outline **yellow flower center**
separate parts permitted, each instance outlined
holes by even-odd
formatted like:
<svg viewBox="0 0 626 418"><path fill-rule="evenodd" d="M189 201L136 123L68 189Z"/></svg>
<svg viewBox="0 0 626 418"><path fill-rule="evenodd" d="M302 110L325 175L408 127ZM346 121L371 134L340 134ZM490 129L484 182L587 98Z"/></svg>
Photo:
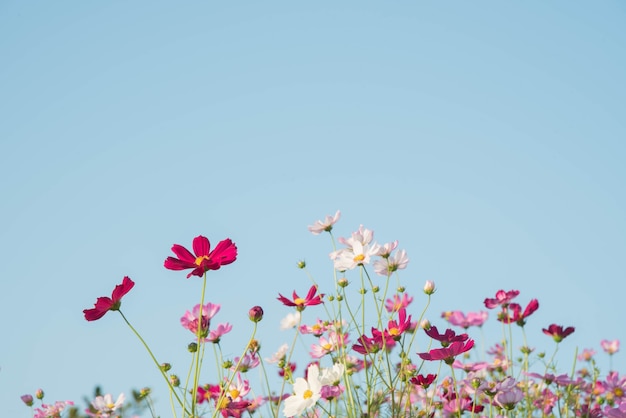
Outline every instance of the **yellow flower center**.
<svg viewBox="0 0 626 418"><path fill-rule="evenodd" d="M299 305L303 305L305 302L305 300L301 298L296 298L294 301L295 304L301 306Z"/></svg>
<svg viewBox="0 0 626 418"><path fill-rule="evenodd" d="M624 393L624 392L621 388L617 387L618 388L615 388L613 392L614 392L615 396L620 397L622 397Z"/></svg>
<svg viewBox="0 0 626 418"><path fill-rule="evenodd" d="M231 389L229 393L232 399L236 399L240 394L240 392L236 389Z"/></svg>
<svg viewBox="0 0 626 418"><path fill-rule="evenodd" d="M219 403L217 406L218 409L222 409L226 408L229 404L230 403L229 399L228 399L224 397Z"/></svg>
<svg viewBox="0 0 626 418"><path fill-rule="evenodd" d="M208 256L204 255L205 256L200 256L196 257L195 262L196 265L200 266L204 260L208 260L209 258Z"/></svg>
<svg viewBox="0 0 626 418"><path fill-rule="evenodd" d="M327 344L322 345L322 349L323 348L326 350L330 350L332 347L333 346L329 343L325 343Z"/></svg>
<svg viewBox="0 0 626 418"><path fill-rule="evenodd" d="M394 327L394 328L389 329L389 334L392 336L396 336L400 334L399 330L397 330L399 329Z"/></svg>
<svg viewBox="0 0 626 418"><path fill-rule="evenodd" d="M310 390L306 390L303 395L304 400L305 399L308 399L312 397L313 396L313 392Z"/></svg>
<svg viewBox="0 0 626 418"><path fill-rule="evenodd" d="M365 258L366 257L362 254L358 254L360 255L356 255L353 260L356 262L360 262L364 260Z"/></svg>
<svg viewBox="0 0 626 418"><path fill-rule="evenodd" d="M115 408L115 404L111 403L108 403L106 406L107 409L112 410Z"/></svg>

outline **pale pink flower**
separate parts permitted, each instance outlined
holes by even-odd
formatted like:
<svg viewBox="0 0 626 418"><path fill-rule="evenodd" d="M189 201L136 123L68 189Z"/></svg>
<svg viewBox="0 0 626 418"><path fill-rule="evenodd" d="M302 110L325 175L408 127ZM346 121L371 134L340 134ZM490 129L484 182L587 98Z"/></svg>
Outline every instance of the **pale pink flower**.
<svg viewBox="0 0 626 418"><path fill-rule="evenodd" d="M288 344L284 344L279 347L279 348L277 352L272 355L272 357L264 359L268 362L268 363L273 364L279 363L281 360L285 359L287 351L288 351Z"/></svg>
<svg viewBox="0 0 626 418"><path fill-rule="evenodd" d="M310 326L305 324L300 326L299 330L301 334L311 334L318 337L320 336L329 329L329 324L319 319L318 318L316 323Z"/></svg>
<svg viewBox="0 0 626 418"><path fill-rule="evenodd" d="M514 409L516 404L522 400L524 396L524 392L517 387L514 386L498 392L494 397L494 400L496 404L505 409L510 411L510 410Z"/></svg>
<svg viewBox="0 0 626 418"><path fill-rule="evenodd" d="M328 338L322 337L324 336L319 337L319 344L312 344L310 354L314 358L320 358L335 351L341 347L346 345L349 341L347 335L339 333L340 332L330 331Z"/></svg>
<svg viewBox="0 0 626 418"><path fill-rule="evenodd" d="M390 243L386 243L381 246L379 246L379 248L376 254L377 255L383 258L388 258L391 254L397 247L398 246L398 242L397 240L395 241Z"/></svg>
<svg viewBox="0 0 626 418"><path fill-rule="evenodd" d="M475 326L479 327L483 325L488 318L488 312L484 311L476 312L469 312L466 314L460 311L448 311L443 313L442 312L442 317L447 320L450 324L461 327L465 329L469 328L471 326Z"/></svg>
<svg viewBox="0 0 626 418"><path fill-rule="evenodd" d="M619 351L620 343L620 341L616 339L616 340L611 341L607 340L602 340L600 344L602 348L607 354L612 355L617 352Z"/></svg>
<svg viewBox="0 0 626 418"><path fill-rule="evenodd" d="M233 363L234 363L230 370L244 373L251 369L256 368L260 364L260 360L255 353L250 354L246 353L240 360L240 357L235 357Z"/></svg>
<svg viewBox="0 0 626 418"><path fill-rule="evenodd" d="M379 275L383 276L387 276L391 275L395 271L404 269L407 267L409 260L405 250L400 250L395 253L387 257L376 260L373 265L374 267L374 271Z"/></svg>
<svg viewBox="0 0 626 418"><path fill-rule="evenodd" d="M219 324L216 328L210 331L208 336L207 341L214 343L219 343L221 339L222 336L228 333L232 330L232 325L228 323L222 323L224 324Z"/></svg>
<svg viewBox="0 0 626 418"><path fill-rule="evenodd" d="M318 235L325 231L328 232L332 231L333 226L339 219L341 214L338 209L334 216L327 215L324 220L320 221L320 220L316 221L313 225L308 226L308 230L315 235Z"/></svg>
<svg viewBox="0 0 626 418"><path fill-rule="evenodd" d="M379 250L379 244L372 243L373 237L373 231L366 229L361 225L358 231L354 232L350 238L339 238L338 241L346 246L346 248L335 251L330 254L330 258L334 261L335 269L339 271L344 271L353 269L359 266L369 264L371 257L376 256Z"/></svg>
<svg viewBox="0 0 626 418"><path fill-rule="evenodd" d="M75 404L71 401L57 401L54 405L42 404L40 408L35 408L33 412L33 418L54 418L61 417L61 414L66 407Z"/></svg>
<svg viewBox="0 0 626 418"><path fill-rule="evenodd" d="M249 381L242 379L241 374L237 372L236 378L236 382L234 379L231 383L228 389L228 394L231 401L235 402L240 401L250 392L250 388ZM225 382L228 382L229 378L225 377Z"/></svg>
<svg viewBox="0 0 626 418"><path fill-rule="evenodd" d="M581 354L578 355L577 358L580 361L590 361L596 353L596 351L592 349L584 349Z"/></svg>

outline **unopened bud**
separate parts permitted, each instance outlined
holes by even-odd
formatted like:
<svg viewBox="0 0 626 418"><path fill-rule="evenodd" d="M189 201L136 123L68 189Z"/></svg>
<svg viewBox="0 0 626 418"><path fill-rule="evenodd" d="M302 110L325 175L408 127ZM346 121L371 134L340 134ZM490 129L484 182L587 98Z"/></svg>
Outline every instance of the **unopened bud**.
<svg viewBox="0 0 626 418"><path fill-rule="evenodd" d="M180 380L178 376L176 375L170 375L169 379L172 386L175 387L179 387L180 383Z"/></svg>
<svg viewBox="0 0 626 418"><path fill-rule="evenodd" d="M223 362L222 367L225 369L229 369L233 366L233 362L231 360L227 360Z"/></svg>
<svg viewBox="0 0 626 418"><path fill-rule="evenodd" d="M306 262L304 260L300 260L299 262L298 260L297 267L300 269L304 269L306 266Z"/></svg>
<svg viewBox="0 0 626 418"><path fill-rule="evenodd" d="M42 400L44 397L44 391L41 389L37 389L37 391L35 393L35 397L40 400Z"/></svg>
<svg viewBox="0 0 626 418"><path fill-rule="evenodd" d="M32 406L34 401L33 396L29 394L26 394L21 396L21 400L28 406L30 407Z"/></svg>
<svg viewBox="0 0 626 418"><path fill-rule="evenodd" d="M198 344L195 342L193 342L189 344L187 348L190 353L194 353L196 352L198 348Z"/></svg>
<svg viewBox="0 0 626 418"><path fill-rule="evenodd" d="M336 299L338 300L336 301L343 301L343 297L342 295L338 295Z"/></svg>
<svg viewBox="0 0 626 418"><path fill-rule="evenodd" d="M424 293L428 295L433 295L431 294L435 293L435 285L433 281L429 280L427 280L425 284L423 289Z"/></svg>
<svg viewBox="0 0 626 418"><path fill-rule="evenodd" d="M429 320L427 319L425 319L420 322L420 328L425 329L423 330L428 330L431 328L431 324Z"/></svg>
<svg viewBox="0 0 626 418"><path fill-rule="evenodd" d="M139 393L140 398L144 398L150 395L151 391L152 390L148 387L145 387L141 389Z"/></svg>
<svg viewBox="0 0 626 418"><path fill-rule="evenodd" d="M344 276L337 281L337 283L338 285L343 288L347 287L349 284L348 280Z"/></svg>
<svg viewBox="0 0 626 418"><path fill-rule="evenodd" d="M332 295L328 295L327 300L332 302L333 301L335 300L335 297Z"/></svg>
<svg viewBox="0 0 626 418"><path fill-rule="evenodd" d="M379 286L373 286L372 290L374 293L378 293L380 289Z"/></svg>
<svg viewBox="0 0 626 418"><path fill-rule="evenodd" d="M162 363L160 366L161 370L165 372L169 371L171 368L171 364L167 363Z"/></svg>
<svg viewBox="0 0 626 418"><path fill-rule="evenodd" d="M363 295L367 293L367 290L363 288L361 288L360 290L359 288L359 293Z"/></svg>
<svg viewBox="0 0 626 418"><path fill-rule="evenodd" d="M263 318L263 313L264 315L263 309L259 306L253 306L249 311L249 319L253 322L257 323L261 321Z"/></svg>

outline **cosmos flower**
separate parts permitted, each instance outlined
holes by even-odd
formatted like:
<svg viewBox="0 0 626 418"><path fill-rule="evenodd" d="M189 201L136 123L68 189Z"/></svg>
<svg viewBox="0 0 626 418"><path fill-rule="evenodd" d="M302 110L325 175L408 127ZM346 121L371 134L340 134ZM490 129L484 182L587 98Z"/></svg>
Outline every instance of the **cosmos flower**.
<svg viewBox="0 0 626 418"><path fill-rule="evenodd" d="M119 310L121 306L121 299L133 288L135 283L126 275L120 285L116 285L112 293L111 298L107 297L98 297L94 307L95 308L83 310L84 316L87 321L94 321L100 319L110 310Z"/></svg>
<svg viewBox="0 0 626 418"><path fill-rule="evenodd" d="M459 341L451 343L448 347L441 348L437 349L432 349L427 353L418 353L418 356L424 360L435 361L439 360L443 360L447 364L451 364L454 362L454 358L458 355L466 352L470 350L474 345L474 340L471 339L465 342Z"/></svg>
<svg viewBox="0 0 626 418"><path fill-rule="evenodd" d="M293 385L293 394L284 400L284 405L283 414L287 417L291 417L298 415L314 406L321 397L321 393L322 385L319 379L319 368L317 364L311 364L307 370L307 379L298 377Z"/></svg>
<svg viewBox="0 0 626 418"><path fill-rule="evenodd" d="M496 292L495 298L485 298L484 303L486 308L491 309L501 306L505 307L508 306L509 302L521 293L517 290L511 290L507 292L500 290Z"/></svg>
<svg viewBox="0 0 626 418"><path fill-rule="evenodd" d="M103 418L108 418L112 416L113 412L118 409L121 408L125 400L125 396L122 392L114 403L111 394L106 394L103 396L98 396L91 402L92 408L85 411L89 416Z"/></svg>
<svg viewBox="0 0 626 418"><path fill-rule="evenodd" d="M187 279L193 275L202 277L207 270L218 270L221 266L230 264L236 260L237 256L237 247L230 239L226 239L219 242L212 252L209 240L203 236L198 236L193 239L193 248L194 254L181 245L175 244L171 248L178 258L168 256L164 263L165 268L172 270L179 270L194 269L187 275Z"/></svg>
<svg viewBox="0 0 626 418"><path fill-rule="evenodd" d="M620 341L616 339L616 340L611 341L607 340L602 340L600 343L601 347L607 354L612 355L619 351L620 343Z"/></svg>
<svg viewBox="0 0 626 418"><path fill-rule="evenodd" d="M574 332L575 328L570 326L564 329L563 327L555 324L551 324L547 329L542 329L543 333L547 335L552 336L555 342L559 343L566 337Z"/></svg>
<svg viewBox="0 0 626 418"><path fill-rule="evenodd" d="M313 285L309 290L305 298L300 298L297 293L293 290L293 300L289 300L280 293L277 299L281 301L284 305L292 307L296 307L296 311L303 311L306 306L312 306L317 305L323 303L322 299L325 294L315 295L317 291L317 286Z"/></svg>
<svg viewBox="0 0 626 418"><path fill-rule="evenodd" d="M339 220L341 213L338 209L334 216L327 215L323 221L318 220L312 225L308 226L308 230L315 235L318 235L325 231L329 233L332 229L334 224Z"/></svg>

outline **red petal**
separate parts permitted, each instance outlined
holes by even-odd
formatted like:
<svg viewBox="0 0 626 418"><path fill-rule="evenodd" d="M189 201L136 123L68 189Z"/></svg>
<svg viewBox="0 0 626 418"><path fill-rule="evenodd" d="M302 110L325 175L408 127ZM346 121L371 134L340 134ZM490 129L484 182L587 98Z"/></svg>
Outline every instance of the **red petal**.
<svg viewBox="0 0 626 418"><path fill-rule="evenodd" d="M180 245L176 244L174 244L171 249L181 261L187 262L190 263L195 263L196 257L184 247Z"/></svg>
<svg viewBox="0 0 626 418"><path fill-rule="evenodd" d="M189 262L177 259L173 257L168 257L165 261L164 263L164 267L171 270L183 270L191 268L195 268L198 266L193 262Z"/></svg>
<svg viewBox="0 0 626 418"><path fill-rule="evenodd" d="M91 321L97 320L104 316L113 305L113 301L107 297L99 297L96 302L94 308L90 309L85 309L83 312L86 320Z"/></svg>
<svg viewBox="0 0 626 418"><path fill-rule="evenodd" d="M135 283L126 275L123 280L122 284L116 286L112 294L112 299L113 303L120 301L122 297L128 293L134 286Z"/></svg>
<svg viewBox="0 0 626 418"><path fill-rule="evenodd" d="M200 235L194 238L193 243L193 250L196 256L196 257L207 256L210 254L210 244L209 240L205 237ZM194 259L195 262L195 256Z"/></svg>
<svg viewBox="0 0 626 418"><path fill-rule="evenodd" d="M236 245L229 239L226 239L219 242L215 249L210 253L210 258L221 266L222 265L227 265L235 261L238 253Z"/></svg>

